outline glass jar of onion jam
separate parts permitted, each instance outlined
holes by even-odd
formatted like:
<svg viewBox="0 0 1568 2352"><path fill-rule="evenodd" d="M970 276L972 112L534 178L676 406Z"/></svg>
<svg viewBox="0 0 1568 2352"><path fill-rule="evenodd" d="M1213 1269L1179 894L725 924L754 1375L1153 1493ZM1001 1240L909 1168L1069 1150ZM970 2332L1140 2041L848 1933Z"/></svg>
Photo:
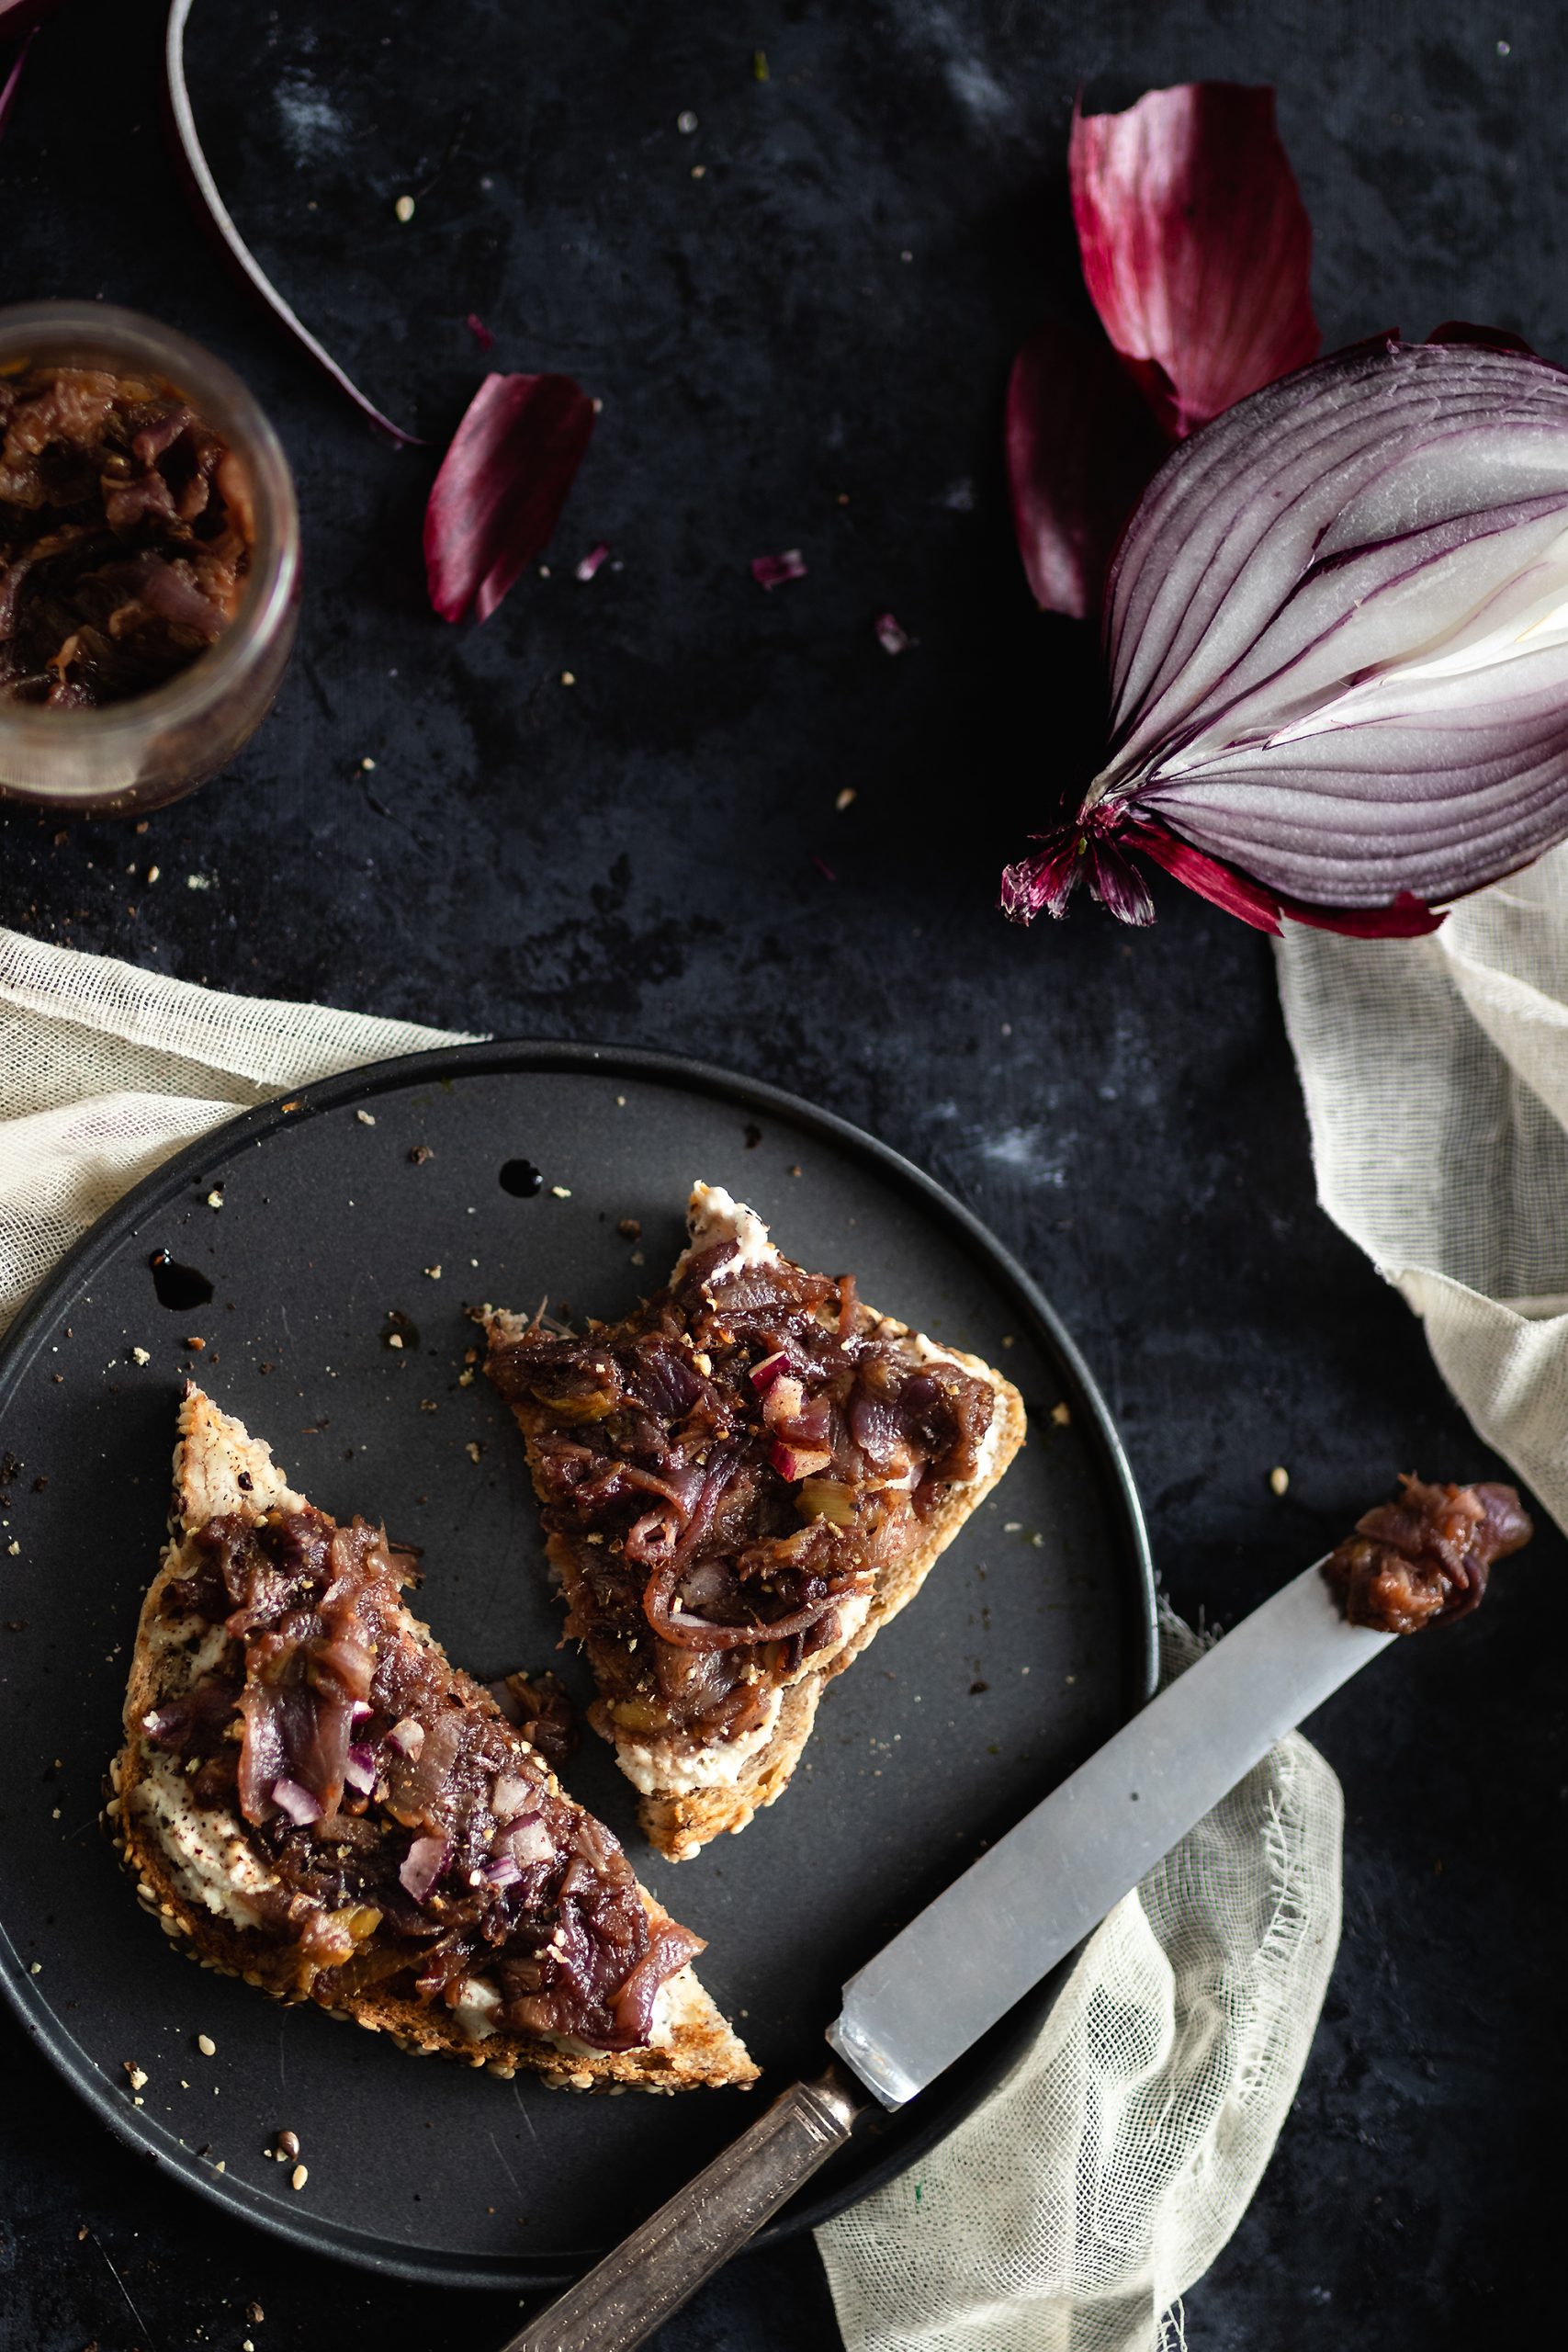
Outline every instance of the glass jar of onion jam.
<svg viewBox="0 0 1568 2352"><path fill-rule="evenodd" d="M209 352L151 318L98 303L51 301L0 310L0 795L81 813L124 813L154 808L183 796L231 760L267 712L287 663L295 632L299 579L299 520L292 481L278 436L244 385Z"/></svg>

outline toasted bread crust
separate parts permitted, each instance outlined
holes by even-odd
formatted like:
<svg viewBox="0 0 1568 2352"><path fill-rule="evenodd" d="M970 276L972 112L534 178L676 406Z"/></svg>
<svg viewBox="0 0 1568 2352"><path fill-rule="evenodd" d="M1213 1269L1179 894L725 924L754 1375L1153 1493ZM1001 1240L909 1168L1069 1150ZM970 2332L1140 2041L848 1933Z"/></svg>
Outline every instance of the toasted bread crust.
<svg viewBox="0 0 1568 2352"><path fill-rule="evenodd" d="M687 1860L718 1834L736 1834L784 1792L810 1735L823 1690L916 1595L939 1557L1004 1474L1026 1439L1026 1416L1021 1394L1000 1373L976 1356L946 1347L941 1351L991 1386L997 1397L995 1438L985 1469L977 1478L951 1487L924 1526L921 1542L892 1565L879 1579L864 1620L835 1647L820 1653L783 1690L780 1713L767 1738L746 1758L734 1781L688 1791L656 1784L640 1797L638 1822L652 1845L670 1860ZM562 1584L569 1608L574 1605L578 1577L589 1555L570 1538L553 1533L546 1542L547 1555ZM526 1319L506 1310L488 1309L482 1320L491 1347L513 1340L528 1328ZM915 1340L911 1327L863 1306L861 1328L890 1339ZM637 1744L631 1736L620 1740L596 1707L590 1719L617 1747L617 1759L640 1789L647 1777L647 1766L634 1772L623 1751ZM530 1469L537 1468L525 1406L513 1408L528 1447ZM594 1665L594 1642L583 1645Z"/></svg>
<svg viewBox="0 0 1568 2352"><path fill-rule="evenodd" d="M124 1745L112 1768L111 1824L123 1859L138 1879L138 1895L170 1937L204 1966L242 1977L265 1990L255 1965L262 1939L193 1899L138 1799L152 1759L141 1721L188 1673L189 1648L155 1642L164 1589L172 1578L188 1570L185 1544L190 1531L219 1511L257 1516L270 1505L299 1506L266 1449L198 1390L189 1389L180 1409L172 1540L144 1602L128 1684ZM751 2083L759 2071L688 1965L664 1988L661 2042L645 2049L615 2053L496 2031L476 2042L451 2013L376 1990L329 2014L382 2033L410 2052L449 2055L509 2080L521 2071L538 2074L553 2086L586 2088L626 2086L657 2091ZM646 1889L639 1890L655 1928L669 1917ZM248 1491L236 1483L242 1469L252 1480ZM414 1621L420 1638L434 1638Z"/></svg>

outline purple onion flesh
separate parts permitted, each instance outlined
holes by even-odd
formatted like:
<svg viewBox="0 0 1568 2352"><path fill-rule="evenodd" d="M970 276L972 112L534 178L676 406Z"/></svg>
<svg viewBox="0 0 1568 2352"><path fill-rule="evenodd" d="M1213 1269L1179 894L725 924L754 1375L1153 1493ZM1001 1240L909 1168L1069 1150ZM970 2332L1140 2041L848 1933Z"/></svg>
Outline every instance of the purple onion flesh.
<svg viewBox="0 0 1568 2352"><path fill-rule="evenodd" d="M276 1779L271 1791L273 1802L299 1826L309 1826L321 1818L322 1808L316 1798L299 1783L285 1776Z"/></svg>
<svg viewBox="0 0 1568 2352"><path fill-rule="evenodd" d="M403 1890L417 1903L424 1903L450 1860L451 1846L445 1838L424 1836L413 1839L400 1869L399 1875Z"/></svg>
<svg viewBox="0 0 1568 2352"><path fill-rule="evenodd" d="M1111 568L1105 622L1112 704L1111 754L1071 820L1009 874L1003 902L1010 913L1060 912L1080 877L1125 921L1149 921L1153 904L1124 852L1139 848L1195 888L1269 930L1281 912L1357 932L1430 929L1430 906L1485 886L1568 836L1568 374L1529 353L1465 339L1412 346L1385 336L1314 364L1249 397L1172 452L1144 496Z"/></svg>

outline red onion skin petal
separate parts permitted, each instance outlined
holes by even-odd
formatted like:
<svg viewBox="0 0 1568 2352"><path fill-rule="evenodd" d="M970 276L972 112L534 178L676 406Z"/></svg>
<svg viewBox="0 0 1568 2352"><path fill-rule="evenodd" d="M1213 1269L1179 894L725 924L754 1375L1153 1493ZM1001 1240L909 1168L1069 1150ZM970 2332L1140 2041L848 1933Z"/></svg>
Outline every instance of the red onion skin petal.
<svg viewBox="0 0 1568 2352"><path fill-rule="evenodd" d="M1533 347L1526 340L1510 331L1461 320L1450 320L1434 328L1425 339L1427 345L1467 345L1537 356Z"/></svg>
<svg viewBox="0 0 1568 2352"><path fill-rule="evenodd" d="M1174 436L1192 432L1239 399L1314 357L1320 340L1310 296L1311 228L1277 128L1272 89L1198 82L1150 92L1122 114L1085 115L1076 107L1067 161L1085 281L1111 342L1157 416Z"/></svg>
<svg viewBox="0 0 1568 2352"><path fill-rule="evenodd" d="M547 546L593 431L593 404L572 379L562 375L487 375L460 423L433 485L425 514L423 546L430 603L444 620L487 619L524 570Z"/></svg>
<svg viewBox="0 0 1568 2352"><path fill-rule="evenodd" d="M62 0L0 0L0 47L6 47L36 30L62 4Z"/></svg>
<svg viewBox="0 0 1568 2352"><path fill-rule="evenodd" d="M241 281L269 309L297 344L334 385L351 400L378 433L400 446L425 447L421 437L398 426L370 401L310 331L264 272L241 236L222 199L199 141L185 69L185 34L194 0L171 0L164 43L164 110L181 177L203 224Z"/></svg>
<svg viewBox="0 0 1568 2352"><path fill-rule="evenodd" d="M22 35L13 55L8 60L4 46L0 44L0 135L3 135L15 106L28 54L37 29L35 25ZM9 30L7 19L0 17L0 38L6 37Z"/></svg>
<svg viewBox="0 0 1568 2352"><path fill-rule="evenodd" d="M1430 934L1446 920L1446 910L1434 910L1410 892L1400 892L1390 905L1382 909L1334 910L1280 897L1235 868L1186 842L1156 823L1140 821L1125 839L1194 892L1252 927L1275 936L1281 935L1283 915L1314 928L1355 937L1414 937Z"/></svg>
<svg viewBox="0 0 1568 2352"><path fill-rule="evenodd" d="M1013 526L1030 589L1041 608L1079 619L1098 616L1112 557L1125 525L1170 445L1104 337L1089 327L1053 322L1040 328L1019 353L1010 376L1005 413L1005 445Z"/></svg>

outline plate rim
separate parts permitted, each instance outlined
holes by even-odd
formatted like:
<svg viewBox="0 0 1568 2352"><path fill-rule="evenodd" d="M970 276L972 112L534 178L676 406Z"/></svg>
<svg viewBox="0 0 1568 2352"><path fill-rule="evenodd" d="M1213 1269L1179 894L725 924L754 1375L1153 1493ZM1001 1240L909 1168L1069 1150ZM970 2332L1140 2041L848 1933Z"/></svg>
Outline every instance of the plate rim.
<svg viewBox="0 0 1568 2352"><path fill-rule="evenodd" d="M1119 1517L1134 1657L1124 1692L1124 1722L1153 1694L1158 1676L1158 1620L1155 1569L1145 1515L1125 1449L1103 1396L1071 1334L1032 1276L973 1210L913 1160L853 1122L765 1080L660 1049L558 1040L493 1038L434 1046L355 1066L281 1091L223 1120L160 1163L106 1210L39 1282L0 1340L0 1417L51 1326L58 1298L79 1284L156 1206L187 1188L193 1173L292 1124L421 1082L475 1074L616 1075L686 1089L779 1115L875 1165L884 1175L952 1227L1035 1322L1086 1410L1089 1454ZM412 2246L322 2218L272 2208L242 2181L216 2174L160 2125L134 2114L92 2065L35 1984L0 1919L0 1994L33 2044L122 2144L154 2161L218 2209L283 2241L381 2275L423 2284L528 2291L565 2284L598 2256L489 2256ZM989 2031L998 2054L959 2105L934 2101L927 2120L835 2187L794 2199L752 2242L773 2245L819 2226L899 2177L971 2115L1021 2063L1074 1962L1071 1955Z"/></svg>

